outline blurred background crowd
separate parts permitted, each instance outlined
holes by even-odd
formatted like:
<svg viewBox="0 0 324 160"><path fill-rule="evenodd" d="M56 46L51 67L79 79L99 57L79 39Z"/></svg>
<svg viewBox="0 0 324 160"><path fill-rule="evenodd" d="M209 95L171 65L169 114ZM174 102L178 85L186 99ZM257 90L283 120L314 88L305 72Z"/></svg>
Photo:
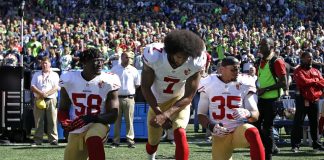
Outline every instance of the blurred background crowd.
<svg viewBox="0 0 324 160"><path fill-rule="evenodd" d="M255 60L260 57L258 46L260 39L265 36L272 37L275 41L276 53L284 58L293 70L299 63L299 53L303 50L308 50L312 52L314 57L314 66L322 71L324 51L323 45L324 33L323 27L324 17L324 1L318 0L301 1L291 0L193 0L186 1L170 0L159 1L155 0L32 0L26 0L23 25L19 11L20 0L0 1L0 56L1 64L8 65L14 65L18 63L20 54L24 56L24 66L30 70L40 69L40 59L44 56L50 56L52 68L58 68L63 71L80 68L79 61L79 53L85 49L91 47L99 48L105 56L105 69L109 70L114 65L120 62L120 55L124 52L134 52L133 65L140 70L142 66L141 55L146 43L161 42L167 33L175 29L189 29L200 35L204 39L208 52L212 58L210 72L217 70L214 63L228 55L233 55L242 61L242 72L247 72Z"/></svg>

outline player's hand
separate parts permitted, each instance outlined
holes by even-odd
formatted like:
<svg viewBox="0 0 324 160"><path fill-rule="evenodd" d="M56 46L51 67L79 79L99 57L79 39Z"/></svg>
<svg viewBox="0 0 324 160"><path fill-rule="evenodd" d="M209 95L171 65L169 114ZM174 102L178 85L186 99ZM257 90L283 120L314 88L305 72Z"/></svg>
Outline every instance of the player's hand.
<svg viewBox="0 0 324 160"><path fill-rule="evenodd" d="M168 129L172 128L172 121L169 119L168 118L162 126L163 129Z"/></svg>
<svg viewBox="0 0 324 160"><path fill-rule="evenodd" d="M162 126L166 121L168 118L162 113L163 114L159 114L155 116L150 120L150 124L154 127L156 128L161 127L162 127Z"/></svg>
<svg viewBox="0 0 324 160"><path fill-rule="evenodd" d="M232 116L235 120L244 119L250 118L252 114L251 113L250 111L244 108L235 108L233 109L234 113L233 111Z"/></svg>
<svg viewBox="0 0 324 160"><path fill-rule="evenodd" d="M81 117L82 116L78 117L72 121L68 127L66 128L68 132L73 131L73 130L81 128L87 124L89 124L85 122Z"/></svg>
<svg viewBox="0 0 324 160"><path fill-rule="evenodd" d="M70 126L72 122L72 120L68 119L64 121L61 121L61 125L64 130L67 131L68 131Z"/></svg>
<svg viewBox="0 0 324 160"><path fill-rule="evenodd" d="M215 125L211 134L218 137L223 137L229 134L230 134L229 130L226 128L219 124L215 124Z"/></svg>

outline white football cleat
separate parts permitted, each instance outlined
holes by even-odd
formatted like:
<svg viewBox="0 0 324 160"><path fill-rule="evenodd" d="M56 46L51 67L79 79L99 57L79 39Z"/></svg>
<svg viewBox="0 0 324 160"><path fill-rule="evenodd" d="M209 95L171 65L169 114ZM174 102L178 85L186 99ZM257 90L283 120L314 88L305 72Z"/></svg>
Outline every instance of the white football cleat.
<svg viewBox="0 0 324 160"><path fill-rule="evenodd" d="M155 159L156 153L157 152L153 153L152 155L148 154L148 160L157 160Z"/></svg>

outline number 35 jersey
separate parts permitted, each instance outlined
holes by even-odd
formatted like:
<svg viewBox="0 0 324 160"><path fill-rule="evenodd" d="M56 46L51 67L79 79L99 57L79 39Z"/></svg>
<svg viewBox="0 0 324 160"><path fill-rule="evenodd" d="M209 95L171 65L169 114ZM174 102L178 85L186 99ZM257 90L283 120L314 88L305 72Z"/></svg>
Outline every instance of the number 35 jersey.
<svg viewBox="0 0 324 160"><path fill-rule="evenodd" d="M211 75L204 79L200 83L199 92L201 92L201 97L198 108L198 114L209 115L210 120L216 123L222 123L224 127L232 131L237 127L243 124L245 122L242 120L235 120L232 116L233 112L232 108L245 108L249 110L257 110L257 106L245 106L246 98L249 92L256 92L256 88L250 85L242 84L242 82L235 82L225 83L219 79L217 75ZM255 107L251 109L250 107Z"/></svg>
<svg viewBox="0 0 324 160"><path fill-rule="evenodd" d="M70 112L70 116L72 120L81 115L105 113L105 103L108 92L119 89L120 87L120 81L117 75L110 73L105 73L103 72L90 81L86 81L81 75L81 71L71 71L73 72L68 72L62 75L60 79L60 86L65 88L72 103L72 109Z"/></svg>
<svg viewBox="0 0 324 160"><path fill-rule="evenodd" d="M184 86L187 79L194 74L204 69L207 58L204 50L201 56L194 59L190 56L187 61L179 67L175 68L176 69L172 68L168 60L167 55L164 49L164 43L152 43L154 44L147 45L144 50L143 57L143 62L155 71L155 79L151 88L154 95L157 100L157 103L161 103L165 102L170 99L179 96L183 96L184 92Z"/></svg>

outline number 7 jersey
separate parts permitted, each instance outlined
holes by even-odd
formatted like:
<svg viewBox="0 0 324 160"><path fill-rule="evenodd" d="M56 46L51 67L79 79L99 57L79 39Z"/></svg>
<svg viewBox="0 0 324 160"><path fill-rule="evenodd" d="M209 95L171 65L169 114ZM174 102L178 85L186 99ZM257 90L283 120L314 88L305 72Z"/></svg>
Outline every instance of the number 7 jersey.
<svg viewBox="0 0 324 160"><path fill-rule="evenodd" d="M194 74L204 69L207 58L206 53L204 50L200 57L195 58L189 57L187 61L179 67L173 69L168 61L167 54L164 49L164 43L153 43L145 47L144 52L142 57L144 63L154 70L155 74L155 79L151 88L154 95L157 100L157 103L162 103L167 101L175 97L179 96L183 96L184 92L184 86L187 79Z"/></svg>
<svg viewBox="0 0 324 160"><path fill-rule="evenodd" d="M72 103L72 109L70 112L70 116L72 120L78 116L90 114L98 114L105 113L105 103L107 95L110 91L116 90L120 88L120 81L117 75L110 73L105 73L103 72L90 81L86 81L81 75L81 71L72 71L61 75L60 80L60 86L65 88Z"/></svg>

